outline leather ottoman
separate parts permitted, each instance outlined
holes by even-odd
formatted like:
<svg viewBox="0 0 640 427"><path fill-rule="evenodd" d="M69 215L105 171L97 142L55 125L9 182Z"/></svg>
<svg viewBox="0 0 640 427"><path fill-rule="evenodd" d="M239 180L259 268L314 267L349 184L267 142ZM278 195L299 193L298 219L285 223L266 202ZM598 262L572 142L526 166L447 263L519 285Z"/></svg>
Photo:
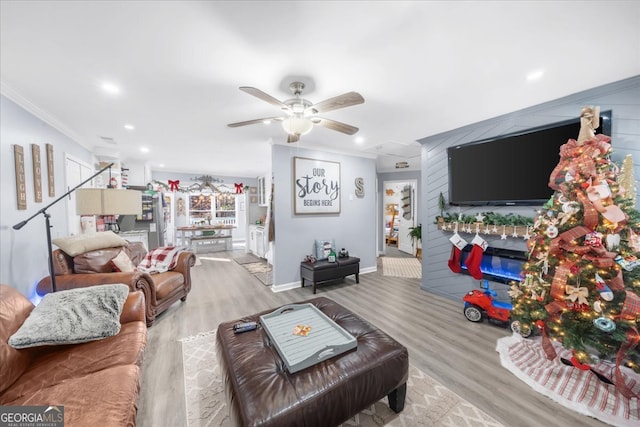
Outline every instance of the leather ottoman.
<svg viewBox="0 0 640 427"><path fill-rule="evenodd" d="M360 259L357 257L349 257L341 258L337 257L335 262L331 262L322 260L312 263L305 261L301 262L300 274L301 276L301 287L304 287L305 280L311 280L313 287L313 294L316 294L316 283L323 282L339 279L351 275L355 275L356 283L359 283L359 265Z"/></svg>
<svg viewBox="0 0 640 427"><path fill-rule="evenodd" d="M281 426L329 427L339 425L386 396L392 409L396 412L403 410L408 376L408 350L385 333L328 298L320 297L301 303L311 303L357 339L357 348L292 374L285 369L285 365L263 329L259 326L257 330L234 335L233 326L237 322L258 321L260 316L274 311L270 310L219 325L216 336L217 343L216 347L226 394L230 419L235 426Z"/></svg>

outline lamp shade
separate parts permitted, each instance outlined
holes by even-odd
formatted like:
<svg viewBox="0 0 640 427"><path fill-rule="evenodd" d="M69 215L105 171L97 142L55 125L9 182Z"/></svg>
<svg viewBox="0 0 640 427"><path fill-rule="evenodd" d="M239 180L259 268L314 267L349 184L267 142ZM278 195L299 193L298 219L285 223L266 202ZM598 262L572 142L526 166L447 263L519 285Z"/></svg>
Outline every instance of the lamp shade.
<svg viewBox="0 0 640 427"><path fill-rule="evenodd" d="M310 119L302 117L290 117L282 121L283 128L287 133L292 134L305 135L311 131L313 127L313 123Z"/></svg>
<svg viewBox="0 0 640 427"><path fill-rule="evenodd" d="M79 215L142 215L142 193L136 190L114 189L106 189L88 188L86 189L78 189L76 193L76 213Z"/></svg>

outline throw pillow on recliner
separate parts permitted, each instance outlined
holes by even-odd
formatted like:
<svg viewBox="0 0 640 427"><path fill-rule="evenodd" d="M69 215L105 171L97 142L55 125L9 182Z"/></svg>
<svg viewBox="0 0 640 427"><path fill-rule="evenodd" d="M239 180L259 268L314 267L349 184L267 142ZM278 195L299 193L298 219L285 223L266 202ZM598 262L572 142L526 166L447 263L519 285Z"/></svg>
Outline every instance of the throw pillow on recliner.
<svg viewBox="0 0 640 427"><path fill-rule="evenodd" d="M335 242L332 238L331 240L315 240L315 255L317 260L323 260L327 259L330 252L336 252L336 247Z"/></svg>
<svg viewBox="0 0 640 427"><path fill-rule="evenodd" d="M127 241L113 232L114 231L107 231L103 232L98 232L94 233L77 235L53 239L52 243L59 247L63 252L72 257L79 255L86 252L100 249L125 246Z"/></svg>

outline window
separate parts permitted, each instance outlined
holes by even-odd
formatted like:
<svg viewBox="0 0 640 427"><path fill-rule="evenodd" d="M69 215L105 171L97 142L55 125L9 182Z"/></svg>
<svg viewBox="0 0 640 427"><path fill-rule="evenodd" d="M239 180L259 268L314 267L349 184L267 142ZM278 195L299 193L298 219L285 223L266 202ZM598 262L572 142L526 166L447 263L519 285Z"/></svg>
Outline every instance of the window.
<svg viewBox="0 0 640 427"><path fill-rule="evenodd" d="M236 195L231 193L216 193L214 194L199 194L189 196L189 221L191 225L212 225L217 224L232 225L236 225Z"/></svg>

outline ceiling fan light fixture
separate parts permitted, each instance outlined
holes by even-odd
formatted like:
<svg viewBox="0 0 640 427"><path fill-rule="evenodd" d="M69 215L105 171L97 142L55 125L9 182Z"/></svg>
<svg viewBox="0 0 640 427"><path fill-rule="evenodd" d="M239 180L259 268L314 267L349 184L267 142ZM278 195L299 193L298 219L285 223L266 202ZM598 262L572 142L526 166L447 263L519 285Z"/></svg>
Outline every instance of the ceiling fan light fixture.
<svg viewBox="0 0 640 427"><path fill-rule="evenodd" d="M283 129L289 134L307 135L313 128L313 124L311 120L307 118L297 117L291 117L284 119L282 123Z"/></svg>

